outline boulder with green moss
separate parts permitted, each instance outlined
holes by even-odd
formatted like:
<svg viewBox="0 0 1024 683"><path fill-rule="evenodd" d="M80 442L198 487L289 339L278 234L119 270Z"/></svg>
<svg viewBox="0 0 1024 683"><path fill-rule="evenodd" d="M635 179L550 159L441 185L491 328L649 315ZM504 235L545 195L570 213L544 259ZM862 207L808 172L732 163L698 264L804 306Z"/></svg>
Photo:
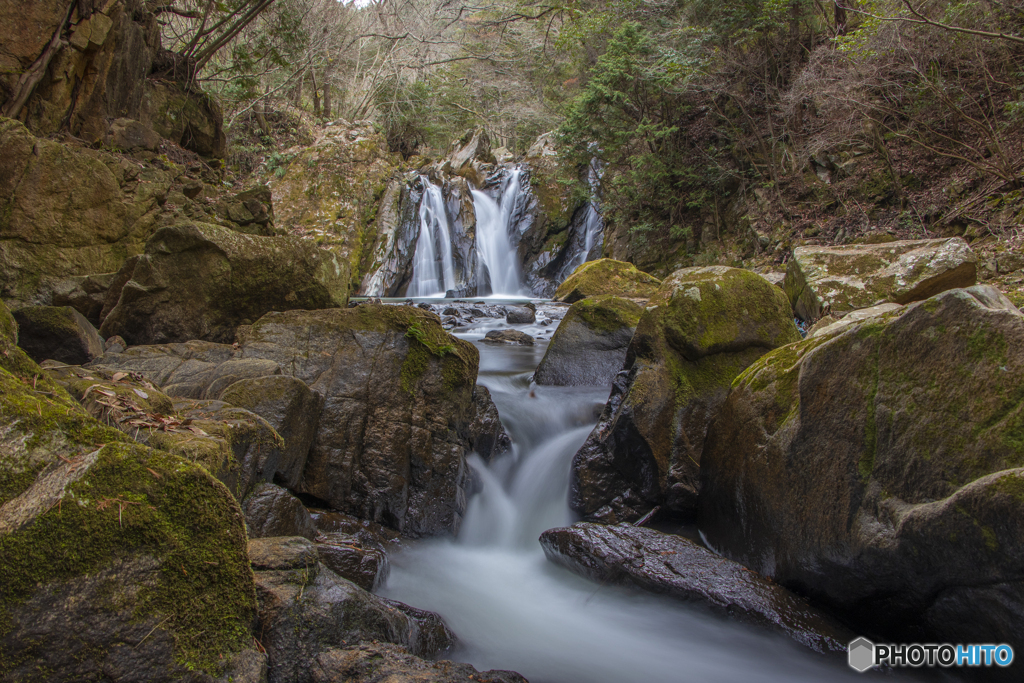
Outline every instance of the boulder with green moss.
<svg viewBox="0 0 1024 683"><path fill-rule="evenodd" d="M180 82L152 79L144 90L139 113L141 122L150 127L158 134L202 156L224 158L227 147L226 136L223 127L223 112L213 97L197 89L184 88Z"/></svg>
<svg viewBox="0 0 1024 683"><path fill-rule="evenodd" d="M1024 647L1024 439L1024 317L1003 295L989 286L946 291L930 299L775 350L756 361L737 380L709 434L701 465L700 528L714 549L842 613L854 623L894 638L913 631L929 642L1002 642Z"/></svg>
<svg viewBox="0 0 1024 683"><path fill-rule="evenodd" d="M72 307L33 306L19 309L13 313L19 327L19 344L35 361L40 362L50 359L69 364L82 364L90 361L104 353L104 343L97 331L85 317Z"/></svg>
<svg viewBox="0 0 1024 683"><path fill-rule="evenodd" d="M158 230L147 243L145 253L136 263L130 279L123 285L117 304L104 320L100 330L104 337L120 335L131 344L150 344L191 340L232 341L236 326L254 320L271 310L328 308L347 305L348 266L332 254L307 241L289 237L264 237L242 234L223 227L200 223L182 223Z"/></svg>
<svg viewBox="0 0 1024 683"><path fill-rule="evenodd" d="M699 475L705 436L735 377L764 353L800 338L783 291L754 273L739 269L717 266L681 269L665 280L641 318L628 348L622 372L615 376L609 401L593 432L573 459L570 496L571 507L587 519L606 522L633 521L658 505L678 514L693 515L696 511Z"/></svg>
<svg viewBox="0 0 1024 683"><path fill-rule="evenodd" d="M96 420L15 345L17 326L4 305L0 303L0 576L0 679L70 681L134 677L151 681L202 680L259 681L263 656L252 651L252 628L257 608L241 512L229 491L202 468L180 457L133 442L127 435Z"/></svg>
<svg viewBox="0 0 1024 683"><path fill-rule="evenodd" d="M948 289L972 286L977 280L977 257L962 238L900 241L872 245L814 246L796 248L788 266L783 286L797 316L805 320L817 320L824 313L839 314L888 302L902 304L925 299Z"/></svg>
<svg viewBox="0 0 1024 683"><path fill-rule="evenodd" d="M556 301L571 303L590 297L605 295L614 295L620 297L636 299L648 299L658 291L661 281L641 271L629 263L604 258L582 264L560 285L554 297Z"/></svg>
<svg viewBox="0 0 1024 683"><path fill-rule="evenodd" d="M238 333L243 357L269 359L325 397L319 427L297 490L326 502L330 507L391 526L409 535L457 533L465 509L469 474L465 459L475 411L473 401L479 358L476 347L445 332L437 316L418 308L366 304L350 309L271 313Z"/></svg>
<svg viewBox="0 0 1024 683"><path fill-rule="evenodd" d="M573 304L560 323L534 375L537 384L567 386L611 384L614 377L622 368L628 346L644 309L634 302L611 295L604 295L581 300Z"/></svg>

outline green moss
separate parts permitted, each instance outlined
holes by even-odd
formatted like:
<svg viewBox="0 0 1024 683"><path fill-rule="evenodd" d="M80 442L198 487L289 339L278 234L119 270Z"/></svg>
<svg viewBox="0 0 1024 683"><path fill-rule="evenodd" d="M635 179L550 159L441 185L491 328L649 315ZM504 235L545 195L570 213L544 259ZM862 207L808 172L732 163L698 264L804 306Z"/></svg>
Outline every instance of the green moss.
<svg viewBox="0 0 1024 683"><path fill-rule="evenodd" d="M1011 496L1024 505L1024 477L1017 474L1008 474L998 479L992 488L997 491Z"/></svg>
<svg viewBox="0 0 1024 683"><path fill-rule="evenodd" d="M646 299L654 295L662 281L639 270L632 264L605 258L582 264L560 285L555 295L555 300L573 303L585 298L602 295L613 295Z"/></svg>
<svg viewBox="0 0 1024 683"><path fill-rule="evenodd" d="M428 368L431 354L426 346L420 343L411 344L408 353L403 361L400 374L401 384L402 389L411 395L415 394L416 383Z"/></svg>
<svg viewBox="0 0 1024 683"><path fill-rule="evenodd" d="M603 333L611 333L624 328L635 328L639 322L640 318L644 311L643 307L629 300L611 295L603 295L578 301L571 306L565 318L578 317L592 330Z"/></svg>

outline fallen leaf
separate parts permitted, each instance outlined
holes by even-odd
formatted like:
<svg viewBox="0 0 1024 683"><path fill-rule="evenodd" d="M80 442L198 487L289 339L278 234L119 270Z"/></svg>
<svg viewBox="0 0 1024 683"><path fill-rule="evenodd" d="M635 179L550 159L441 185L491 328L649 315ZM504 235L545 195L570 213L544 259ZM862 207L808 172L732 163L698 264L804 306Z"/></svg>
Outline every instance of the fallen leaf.
<svg viewBox="0 0 1024 683"><path fill-rule="evenodd" d="M112 381L117 382L122 380L129 375L125 372L116 372L112 377Z"/></svg>
<svg viewBox="0 0 1024 683"><path fill-rule="evenodd" d="M135 394L141 398L146 399L149 397L147 393L137 388L134 388L133 390Z"/></svg>

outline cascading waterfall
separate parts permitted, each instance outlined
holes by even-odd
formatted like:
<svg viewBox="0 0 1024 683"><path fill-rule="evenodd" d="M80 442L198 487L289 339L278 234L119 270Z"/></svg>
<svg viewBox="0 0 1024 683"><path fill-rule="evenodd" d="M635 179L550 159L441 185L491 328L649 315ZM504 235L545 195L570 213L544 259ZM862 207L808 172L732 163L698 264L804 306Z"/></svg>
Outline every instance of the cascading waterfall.
<svg viewBox="0 0 1024 683"><path fill-rule="evenodd" d="M489 282L491 295L516 296L522 295L522 279L517 253L510 239L510 222L520 190L521 169L512 170L498 203L481 190L471 190L476 217L476 250L478 258L478 294L482 293Z"/></svg>
<svg viewBox="0 0 1024 683"><path fill-rule="evenodd" d="M713 615L700 608L634 590L593 584L547 561L537 541L540 532L572 522L567 503L570 461L594 425L595 407L607 400L608 387L532 387L529 377L544 351L544 346L499 348L480 344L480 383L488 387L514 445L514 452L486 465L473 455L470 460L483 482L483 491L471 499L458 539L420 542L393 557L393 571L383 594L412 605L440 613L459 636L461 647L451 657L485 669L497 668L518 670L533 683L632 683L636 681L731 683L738 681L859 681L842 660L829 660L799 646L782 636ZM458 336L479 340L485 330L477 329Z"/></svg>
<svg viewBox="0 0 1024 683"><path fill-rule="evenodd" d="M412 278L407 292L407 296L420 297L443 297L446 291L456 288L455 268L451 240L451 233L441 188L429 182L427 177L421 176L420 180L424 188L419 210L420 222L420 231L413 260Z"/></svg>
<svg viewBox="0 0 1024 683"><path fill-rule="evenodd" d="M603 232L604 224L597 201L602 171L596 158L591 160L588 170L588 182L591 193L591 200L587 206L586 213L583 223L584 237L582 251L577 255L572 264L565 274L567 276L577 267L587 261L591 252L597 243Z"/></svg>

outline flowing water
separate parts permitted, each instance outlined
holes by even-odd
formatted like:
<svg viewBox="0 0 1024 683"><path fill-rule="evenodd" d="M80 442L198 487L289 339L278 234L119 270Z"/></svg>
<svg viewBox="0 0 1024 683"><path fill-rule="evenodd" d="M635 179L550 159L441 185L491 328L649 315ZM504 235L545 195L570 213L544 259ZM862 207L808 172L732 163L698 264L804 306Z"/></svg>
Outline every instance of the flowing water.
<svg viewBox="0 0 1024 683"><path fill-rule="evenodd" d="M495 296L516 296L522 294L522 277L518 263L518 256L510 238L510 223L515 204L520 192L520 169L512 169L498 202L482 191L472 190L472 195L476 217L476 247L478 258L478 288L489 281L491 294Z"/></svg>
<svg viewBox="0 0 1024 683"><path fill-rule="evenodd" d="M476 456L470 456L485 485L471 501L458 539L417 542L393 558L393 572L382 594L441 614L460 639L460 649L449 656L484 669L513 669L535 683L583 683L801 681L859 680L841 660L826 659L781 636L714 615L702 608L624 588L601 586L583 579L547 561L536 538L546 529L571 524L572 517L566 503L570 461L597 421L597 413L607 398L608 387L570 388L530 386L529 378L544 353L545 342L532 347L478 346L481 352L480 382L489 388L514 445L514 452L486 465ZM458 335L476 342L493 326L508 327L503 321L491 321ZM550 327L514 326L536 336L549 335Z"/></svg>
<svg viewBox="0 0 1024 683"><path fill-rule="evenodd" d="M413 261L413 272L407 296L416 297L425 297L444 296L445 292L456 288L455 266L452 249L450 229L441 188L431 183L424 175L421 180L424 190L419 209L420 229Z"/></svg>

